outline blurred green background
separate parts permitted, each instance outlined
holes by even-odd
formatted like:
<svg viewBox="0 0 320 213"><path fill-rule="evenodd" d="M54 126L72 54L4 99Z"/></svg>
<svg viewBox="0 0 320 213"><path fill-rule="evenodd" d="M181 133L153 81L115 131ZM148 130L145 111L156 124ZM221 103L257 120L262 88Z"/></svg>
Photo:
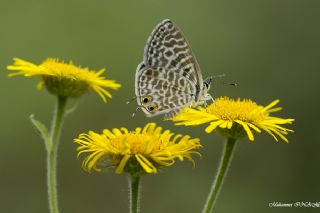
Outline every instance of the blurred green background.
<svg viewBox="0 0 320 213"><path fill-rule="evenodd" d="M107 69L106 76L121 83L123 87L118 91L111 91L115 97L105 105L96 94L91 93L80 99L77 110L68 116L65 122L59 152L59 197L61 212L102 212L127 213L127 175L116 175L111 171L88 174L82 170L81 163L76 157L76 146L72 140L80 133L92 130L99 132L104 128L121 127L133 128L154 121L166 128L201 138L203 158L196 158L196 169L189 162L179 163L163 172L143 177L141 211L147 213L200 212L215 173L223 144L222 138L214 134L208 135L204 133L204 127L174 127L171 122L162 122L162 116L149 119L139 112L134 118L130 117L137 104L125 105L126 100L134 96L134 79L136 66L142 59L143 49L150 32L162 19L171 18L183 30L198 60L204 76L226 74L225 78L215 80L211 93L215 97L226 95L232 97L252 98L264 106L276 98L281 100L280 104L284 109L277 116L295 118L296 122L291 126L296 132L289 135L290 143L276 142L266 134L257 135L255 142L240 141L229 173L217 205L216 212L305 212L311 209L293 208L268 208L270 202L320 201L319 142L317 135L320 99L315 91L319 91L320 45L320 0L249 0L237 1L225 0L207 1L139 0L134 1L108 0L63 0L44 1L40 0L21 1L15 0L0 0L0 67L1 124L0 175L0 212L9 213L28 212L48 212L47 205L45 155L44 145L28 118L31 113L46 124L50 123L55 98L44 91L36 91L37 78L7 78L6 65L11 64L13 57L19 57L38 64L47 57L55 57L97 70L103 67ZM239 83L238 87L227 86L231 82Z"/></svg>

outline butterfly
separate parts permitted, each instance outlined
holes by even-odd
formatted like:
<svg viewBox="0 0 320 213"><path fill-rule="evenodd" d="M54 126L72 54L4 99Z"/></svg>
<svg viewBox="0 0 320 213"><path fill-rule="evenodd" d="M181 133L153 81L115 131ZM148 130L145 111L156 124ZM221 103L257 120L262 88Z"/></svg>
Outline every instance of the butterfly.
<svg viewBox="0 0 320 213"><path fill-rule="evenodd" d="M170 19L165 19L155 27L149 38L145 47L143 60L138 66L136 70L135 83L135 93L138 105L147 116L151 117L165 113L165 119L170 119L179 113L187 106L206 104L206 100L213 100L212 96L208 93L212 81L212 77L203 80L200 68L194 56L188 43L181 30Z"/></svg>

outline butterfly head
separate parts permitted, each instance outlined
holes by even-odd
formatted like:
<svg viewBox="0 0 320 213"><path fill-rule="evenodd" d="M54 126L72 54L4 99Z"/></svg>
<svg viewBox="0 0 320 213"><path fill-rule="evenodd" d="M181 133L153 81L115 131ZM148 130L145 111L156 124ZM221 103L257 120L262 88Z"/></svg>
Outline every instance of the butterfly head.
<svg viewBox="0 0 320 213"><path fill-rule="evenodd" d="M211 86L212 80L213 79L212 76L207 78L204 80L203 90L204 89L207 93L209 91Z"/></svg>

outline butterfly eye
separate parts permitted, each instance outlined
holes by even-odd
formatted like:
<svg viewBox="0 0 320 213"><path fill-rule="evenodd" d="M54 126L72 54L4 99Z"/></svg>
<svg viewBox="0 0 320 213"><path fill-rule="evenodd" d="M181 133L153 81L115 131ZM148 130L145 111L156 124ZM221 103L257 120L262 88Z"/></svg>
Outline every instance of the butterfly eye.
<svg viewBox="0 0 320 213"><path fill-rule="evenodd" d="M153 112L157 111L158 107L157 105L151 105L153 106L148 106L147 108L149 112Z"/></svg>
<svg viewBox="0 0 320 213"><path fill-rule="evenodd" d="M146 97L142 97L141 100L141 101L143 105L147 105L151 103L152 99L150 96L144 96Z"/></svg>

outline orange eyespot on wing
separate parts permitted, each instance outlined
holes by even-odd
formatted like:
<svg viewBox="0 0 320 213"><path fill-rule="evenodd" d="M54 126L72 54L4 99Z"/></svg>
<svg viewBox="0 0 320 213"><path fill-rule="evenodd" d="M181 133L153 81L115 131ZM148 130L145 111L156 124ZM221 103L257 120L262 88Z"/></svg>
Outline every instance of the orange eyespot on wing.
<svg viewBox="0 0 320 213"><path fill-rule="evenodd" d="M150 104L152 101L152 97L150 96L145 96L141 97L141 102L143 106L145 106L150 105Z"/></svg>
<svg viewBox="0 0 320 213"><path fill-rule="evenodd" d="M150 112L156 112L158 109L158 105L154 104L153 105L149 105L148 107L145 108Z"/></svg>

